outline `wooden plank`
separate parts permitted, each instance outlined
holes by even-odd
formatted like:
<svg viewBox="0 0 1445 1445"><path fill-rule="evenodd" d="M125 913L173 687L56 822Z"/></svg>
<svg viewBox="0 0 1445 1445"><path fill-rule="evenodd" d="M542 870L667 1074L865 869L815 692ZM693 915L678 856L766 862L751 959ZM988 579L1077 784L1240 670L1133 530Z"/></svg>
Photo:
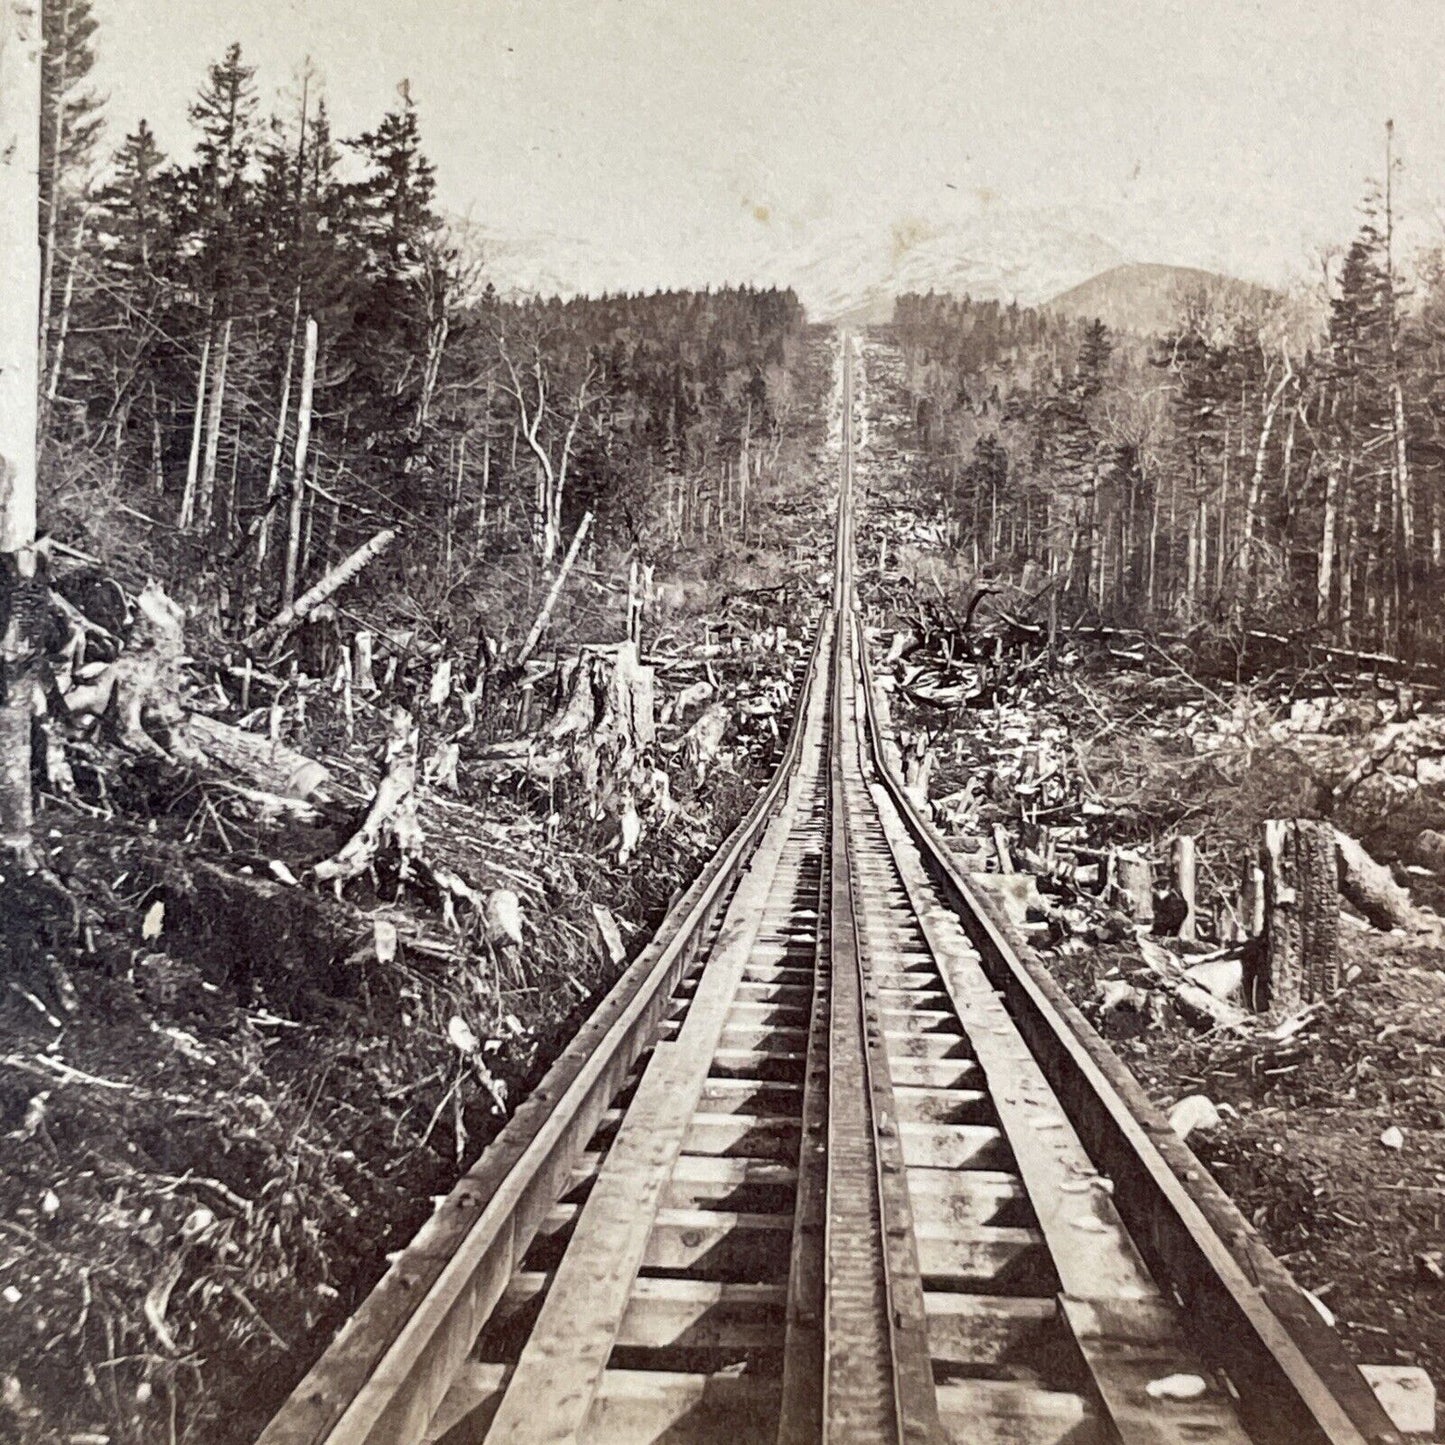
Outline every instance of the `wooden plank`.
<svg viewBox="0 0 1445 1445"><path fill-rule="evenodd" d="M513 1373L490 1431L496 1445L570 1441L582 1432L617 1335L673 1167L687 1137L695 1104L722 1036L736 988L762 922L763 908L798 804L794 793L767 831L732 898L689 1011L675 1042L658 1044L582 1210L569 1250L562 1260L535 1327Z"/></svg>
<svg viewBox="0 0 1445 1445"><path fill-rule="evenodd" d="M1113 1433L1123 1445L1249 1445L1249 1439L1225 1393L1201 1371L1196 1355L1182 1334L1177 1312L1158 1301L1084 1301L1061 1295L1060 1307L1099 1393ZM1204 1389L1198 1397L1185 1400L1150 1396L1149 1384L1171 1376L1194 1376Z"/></svg>
<svg viewBox="0 0 1445 1445"><path fill-rule="evenodd" d="M662 1348L748 1348L777 1347L782 1339L786 1291L780 1284L646 1277L636 1280L617 1336L618 1347ZM492 1330L534 1312L555 1276L549 1271L518 1271L499 1302L483 1340L489 1339Z"/></svg>
<svg viewBox="0 0 1445 1445"><path fill-rule="evenodd" d="M802 1087L798 1082L721 1078L709 1078L704 1086L699 1102L706 1113L780 1114L786 1111L796 1111L801 1105Z"/></svg>
<svg viewBox="0 0 1445 1445"><path fill-rule="evenodd" d="M776 1378L723 1374L707 1375L643 1371L607 1370L598 1392L596 1407L581 1439L585 1445L656 1445L682 1439L726 1442L730 1445L770 1445L776 1426L780 1386Z"/></svg>
<svg viewBox="0 0 1445 1445"><path fill-rule="evenodd" d="M765 1445L775 1427L778 1393L776 1379L647 1371L607 1370L599 1383L592 1417L582 1438L589 1445L647 1445L673 1439L675 1431L686 1431L687 1438L726 1440L731 1445ZM513 1375L512 1367L471 1362L460 1369L425 1438L427 1445L480 1445L491 1437L489 1432Z"/></svg>
<svg viewBox="0 0 1445 1445"><path fill-rule="evenodd" d="M699 1111L694 1114L687 1127L683 1148L690 1154L728 1155L793 1161L797 1155L800 1123L796 1117L739 1113L706 1113Z"/></svg>
<svg viewBox="0 0 1445 1445"><path fill-rule="evenodd" d="M1008 1148L1000 1129L991 1125L944 1125L899 1123L898 1130L907 1166L952 1170L972 1168L989 1169L1007 1168L1011 1161Z"/></svg>
<svg viewBox="0 0 1445 1445"><path fill-rule="evenodd" d="M945 1059L941 1060L890 1057L890 1067L896 1086L908 1087L959 1088L975 1087L981 1078L976 1061L970 1058Z"/></svg>
<svg viewBox="0 0 1445 1445"><path fill-rule="evenodd" d="M894 1097L899 1121L907 1123L947 1124L988 1123L992 1119L993 1111L987 1094L980 1090L935 1088L911 1086L895 1086Z"/></svg>
<svg viewBox="0 0 1445 1445"><path fill-rule="evenodd" d="M1048 1296L1056 1287L1056 1280L1042 1237L1032 1229L979 1225L958 1234L919 1232L917 1243L919 1266L931 1290L942 1286L985 1293Z"/></svg>
<svg viewBox="0 0 1445 1445"><path fill-rule="evenodd" d="M765 1282L785 1276L792 1231L792 1214L746 1214L720 1210L663 1209L658 1212L641 1260L641 1268L676 1271L689 1270L697 1277Z"/></svg>
<svg viewBox="0 0 1445 1445"><path fill-rule="evenodd" d="M802 1077L806 1059L805 1052L799 1051L724 1047L716 1051L712 1064L711 1077L798 1079Z"/></svg>
<svg viewBox="0 0 1445 1445"><path fill-rule="evenodd" d="M971 1170L909 1170L907 1176L917 1229L937 1235L944 1235L982 1225L1016 1222L1031 1216L1023 1186L1016 1176L999 1171ZM939 1181L939 1188L919 1187L924 1176Z"/></svg>
<svg viewBox="0 0 1445 1445"><path fill-rule="evenodd" d="M781 1345L786 1297L782 1285L684 1279L642 1278L636 1280L618 1336L618 1345L652 1348L692 1348L753 1349Z"/></svg>
<svg viewBox="0 0 1445 1445"><path fill-rule="evenodd" d="M940 1418L947 1439L957 1445L1105 1445L1108 1437L1096 1410L1078 1394L995 1380L969 1380L938 1386Z"/></svg>
<svg viewBox="0 0 1445 1445"><path fill-rule="evenodd" d="M802 1053L806 1046L806 1029L781 1025L759 1025L730 1021L721 1034L721 1045L724 1049L771 1050L792 1053Z"/></svg>
<svg viewBox="0 0 1445 1445"><path fill-rule="evenodd" d="M1062 1329L1057 1304L1053 1298L996 1296L927 1291L925 1297L930 1350L936 1364L981 1367L1023 1366L1036 1372L1063 1375L1073 1348Z"/></svg>

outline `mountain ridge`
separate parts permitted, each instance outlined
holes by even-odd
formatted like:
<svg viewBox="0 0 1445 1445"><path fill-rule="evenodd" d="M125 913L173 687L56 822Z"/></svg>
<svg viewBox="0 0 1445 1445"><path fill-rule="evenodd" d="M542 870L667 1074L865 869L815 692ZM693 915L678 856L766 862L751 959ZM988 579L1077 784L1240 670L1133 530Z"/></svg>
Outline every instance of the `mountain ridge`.
<svg viewBox="0 0 1445 1445"><path fill-rule="evenodd" d="M1204 292L1213 303L1241 307L1256 307L1277 299L1280 293L1265 286L1215 271L1166 263L1128 261L1110 268L1048 299L1041 309L1082 320L1100 319L1113 330L1152 335L1167 331L1178 319L1181 302L1190 293Z"/></svg>

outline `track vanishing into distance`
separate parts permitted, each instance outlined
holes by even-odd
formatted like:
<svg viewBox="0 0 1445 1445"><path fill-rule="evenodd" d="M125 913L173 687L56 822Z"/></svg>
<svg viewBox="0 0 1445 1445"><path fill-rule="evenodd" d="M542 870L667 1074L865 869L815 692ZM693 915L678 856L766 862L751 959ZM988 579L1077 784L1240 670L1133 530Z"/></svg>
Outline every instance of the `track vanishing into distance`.
<svg viewBox="0 0 1445 1445"><path fill-rule="evenodd" d="M784 759L771 786L534 1093L401 1256L268 1427L262 1445L596 1442L781 1442L1122 1442L1127 1445L1393 1440L1390 1422L1329 1328L1040 967L1020 957L898 782L880 726L852 589L853 343L844 338L842 454L833 603L819 630Z"/></svg>

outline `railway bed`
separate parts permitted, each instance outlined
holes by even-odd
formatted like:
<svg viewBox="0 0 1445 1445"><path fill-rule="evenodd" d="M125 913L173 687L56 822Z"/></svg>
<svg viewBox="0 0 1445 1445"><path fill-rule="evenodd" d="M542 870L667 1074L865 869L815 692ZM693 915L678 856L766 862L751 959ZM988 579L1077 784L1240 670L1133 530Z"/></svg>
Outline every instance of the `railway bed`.
<svg viewBox="0 0 1445 1445"><path fill-rule="evenodd" d="M852 593L852 344L845 341L842 451L833 604L820 626L782 766L754 809L500 1136L437 1211L267 1428L261 1445L524 1445L569 1441L722 1445L957 1441L1017 1445L1228 1445L1395 1440L1390 1421L1332 1332L1044 972L1019 955L901 786L889 760Z"/></svg>

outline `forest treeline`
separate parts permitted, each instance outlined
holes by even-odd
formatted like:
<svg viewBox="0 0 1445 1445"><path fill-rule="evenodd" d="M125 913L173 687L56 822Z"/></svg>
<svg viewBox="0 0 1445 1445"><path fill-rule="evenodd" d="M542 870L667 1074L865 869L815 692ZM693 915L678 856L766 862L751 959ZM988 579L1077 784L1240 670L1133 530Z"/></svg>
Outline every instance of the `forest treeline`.
<svg viewBox="0 0 1445 1445"><path fill-rule="evenodd" d="M1360 229L1329 276L1327 302L1315 324L1303 323L1297 298L1181 289L1176 322L1166 335L1145 338L1027 308L929 295L900 298L894 328L905 353L907 386L933 492L960 541L980 567L992 564L1039 588L1049 579L1077 613L1121 621L1257 628L1419 660L1445 656L1445 437L1445 275L1437 258L1425 258L1407 288L1392 254L1388 201L1372 194Z"/></svg>
<svg viewBox="0 0 1445 1445"><path fill-rule="evenodd" d="M793 398L803 312L791 292L749 289L542 301L499 298L465 227L440 215L418 111L403 83L395 106L357 136L336 135L315 73L304 67L274 114L262 111L256 73L234 44L197 80L186 153L166 156L145 120L113 142L91 80L96 24L88 0L45 0L41 203L42 519L57 533L111 562L124 557L176 585L221 634L245 635L379 530L395 527L401 540L376 570L430 613L450 600L464 613L467 577L505 557L516 570L552 570L584 513L596 513L596 536L650 559L719 528L746 533L750 486L768 475Z"/></svg>

